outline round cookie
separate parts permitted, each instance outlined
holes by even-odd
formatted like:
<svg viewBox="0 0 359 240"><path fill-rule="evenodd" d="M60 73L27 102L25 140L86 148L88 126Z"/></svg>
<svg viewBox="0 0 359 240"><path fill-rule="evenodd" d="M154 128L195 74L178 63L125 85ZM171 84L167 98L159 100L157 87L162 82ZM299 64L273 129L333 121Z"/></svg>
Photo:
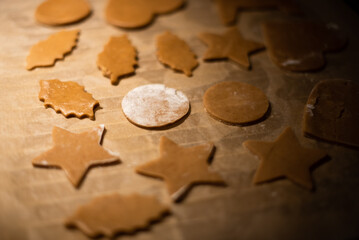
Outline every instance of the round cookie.
<svg viewBox="0 0 359 240"><path fill-rule="evenodd" d="M152 128L155 127L161 127L175 122L187 114L189 110L189 100L182 92L172 88L168 88L161 84L151 84L138 87L128 92L122 101L122 108L123 112L129 121L139 126Z"/></svg>
<svg viewBox="0 0 359 240"><path fill-rule="evenodd" d="M62 25L71 23L76 22L86 17L90 14L91 10L89 3L85 0L46 0L38 6L35 13L35 17L38 22L48 25Z"/></svg>
<svg viewBox="0 0 359 240"><path fill-rule="evenodd" d="M232 81L225 81L217 84L209 88L204 94L203 103L206 110L210 115L219 120L233 124L243 124L252 122L258 120L263 117L268 110L269 102L265 94L259 89L249 84Z"/></svg>

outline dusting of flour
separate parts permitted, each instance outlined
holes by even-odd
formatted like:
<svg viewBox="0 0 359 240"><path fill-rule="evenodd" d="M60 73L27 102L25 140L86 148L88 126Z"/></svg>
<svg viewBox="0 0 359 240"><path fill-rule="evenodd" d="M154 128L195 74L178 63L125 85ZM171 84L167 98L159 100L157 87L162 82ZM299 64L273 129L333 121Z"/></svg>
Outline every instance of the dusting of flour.
<svg viewBox="0 0 359 240"><path fill-rule="evenodd" d="M186 115L189 110L189 100L182 92L172 88L168 88L161 84L150 84L138 87L130 91L122 100L122 109L126 117L132 122L140 126L147 127L161 127L173 123Z"/></svg>

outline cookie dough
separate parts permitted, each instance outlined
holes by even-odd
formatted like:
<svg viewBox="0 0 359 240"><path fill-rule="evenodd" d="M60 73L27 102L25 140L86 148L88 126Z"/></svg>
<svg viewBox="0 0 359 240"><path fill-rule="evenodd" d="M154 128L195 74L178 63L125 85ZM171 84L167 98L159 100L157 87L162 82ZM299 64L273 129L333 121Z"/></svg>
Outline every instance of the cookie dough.
<svg viewBox="0 0 359 240"><path fill-rule="evenodd" d="M217 173L210 171L208 165L208 159L213 151L214 147L212 143L208 143L191 147L181 147L169 139L163 136L160 140L160 157L149 162L136 167L136 172L146 175L163 179L166 183L168 192L173 200L176 201L182 200L184 196L190 189L194 185L200 183L206 183L223 184L224 182L221 176Z"/></svg>
<svg viewBox="0 0 359 240"><path fill-rule="evenodd" d="M32 165L40 167L57 167L63 169L71 183L78 188L81 182L91 165L107 164L119 161L118 157L111 154L100 145L105 126L101 125L98 127L94 128L90 131L77 134L58 127L53 127L52 136L54 145L51 149L43 153L32 160Z"/></svg>
<svg viewBox="0 0 359 240"><path fill-rule="evenodd" d="M209 33L203 33L199 35L199 39L207 45L208 49L205 53L203 59L208 60L229 59L244 67L248 69L251 67L248 56L250 54L265 48L263 44L253 41L244 39L236 27L231 27L227 32L222 35L215 34Z"/></svg>
<svg viewBox="0 0 359 240"><path fill-rule="evenodd" d="M204 94L203 103L206 110L210 115L219 120L233 124L245 124L253 122L262 118L268 110L269 102L265 94L259 89L249 84L232 81L225 81L217 84L209 88Z"/></svg>
<svg viewBox="0 0 359 240"><path fill-rule="evenodd" d="M79 32L79 30L70 30L68 31L61 31L56 33L49 36L49 38L34 45L30 50L30 52L26 59L27 63L26 70L31 70L37 67L53 66L56 60L63 59L66 54L70 53L77 43Z"/></svg>
<svg viewBox="0 0 359 240"><path fill-rule="evenodd" d="M96 237L102 234L112 239L118 233L132 233L139 229L148 228L154 220L158 220L162 218L164 214L169 212L169 208L161 203L154 197L136 194L128 195L121 195L114 193L115 194L101 196L94 199L90 202L78 208L74 214L66 220L65 225L69 227L74 226L78 228L90 237Z"/></svg>
<svg viewBox="0 0 359 240"><path fill-rule="evenodd" d="M109 41L105 46L103 51L98 55L97 61L97 65L104 75L110 78L112 84L116 84L118 82L118 78L126 76L135 72L135 66L137 66L137 53L135 48L128 39L127 34L119 37L111 37Z"/></svg>
<svg viewBox="0 0 359 240"><path fill-rule="evenodd" d="M53 108L56 112L60 112L66 117L73 116L73 115L79 118L88 117L94 119L94 108L99 105L99 102L93 98L91 94L87 93L84 89L84 87L76 83L71 81L63 82L57 79L51 80L40 80L40 86L39 99L44 102L45 107L49 107Z"/></svg>
<svg viewBox="0 0 359 240"><path fill-rule="evenodd" d="M325 66L325 59L323 54L327 52L337 51L341 49L346 45L347 39L345 35L340 30L339 26L332 23L326 24L305 20L295 20L287 21L271 21L267 22L262 25L263 33L270 58L279 67L286 70L298 72L318 70Z"/></svg>
<svg viewBox="0 0 359 240"><path fill-rule="evenodd" d="M303 132L307 135L331 142L342 144L354 147L359 147L359 84L352 81L340 79L336 79L334 80L328 80L319 82L313 89L308 99L304 116Z"/></svg>
<svg viewBox="0 0 359 240"><path fill-rule="evenodd" d="M287 128L274 142L269 142L250 140L244 142L243 146L247 148L250 152L259 157L261 160L260 164L256 172L253 180L255 184L276 180L282 178L287 178L297 184L308 189L313 189L313 185L310 173L310 168L316 163L325 157L327 155L324 151L317 149L313 149L303 148L300 144L293 131L291 128Z"/></svg>
<svg viewBox="0 0 359 240"><path fill-rule="evenodd" d="M76 22L83 19L88 16L91 12L91 7L86 0L46 0L38 6L35 13L35 17L38 22L48 25L62 25Z"/></svg>
<svg viewBox="0 0 359 240"><path fill-rule="evenodd" d="M166 32L157 37L157 56L160 62L171 67L172 69L176 70L181 71L187 75L188 77L192 76L192 70L199 65L197 61L195 55L191 50L185 41L179 38L175 35L169 32Z"/></svg>
<svg viewBox="0 0 359 240"><path fill-rule="evenodd" d="M184 0L124 0L109 0L106 9L106 16L107 22L113 25L124 28L137 28L145 26L151 23L154 19L155 15L160 14L168 13L173 11L179 8L184 4Z"/></svg>
<svg viewBox="0 0 359 240"><path fill-rule="evenodd" d="M300 8L291 0L216 0L216 2L219 12L220 17L224 25L229 25L234 24L236 19L237 13L240 10L244 10L249 9L247 10L260 9L278 9L287 13L292 14L296 14L301 13Z"/></svg>
<svg viewBox="0 0 359 240"><path fill-rule="evenodd" d="M161 127L175 122L185 116L189 110L189 100L182 92L172 88L168 88L161 84L151 84L138 87L128 92L122 101L122 108L123 112L129 121L139 126L152 128L153 127Z"/></svg>

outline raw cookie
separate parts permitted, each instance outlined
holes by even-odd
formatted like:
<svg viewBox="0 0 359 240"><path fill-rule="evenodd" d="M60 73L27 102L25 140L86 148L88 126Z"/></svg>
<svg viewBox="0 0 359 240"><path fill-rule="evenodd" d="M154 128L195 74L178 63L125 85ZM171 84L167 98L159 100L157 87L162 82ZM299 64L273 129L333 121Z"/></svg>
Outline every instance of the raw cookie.
<svg viewBox="0 0 359 240"><path fill-rule="evenodd" d="M207 45L208 45L208 49L205 54L204 60L229 59L234 61L240 65L248 69L251 67L248 56L251 53L264 49L266 47L262 44L257 42L244 39L236 27L232 27L227 30L227 32L222 35L215 34L209 33L203 33L199 35L199 39Z"/></svg>
<svg viewBox="0 0 359 240"><path fill-rule="evenodd" d="M172 69L184 72L188 76L192 76L192 70L199 65L197 61L195 55L191 50L185 41L179 38L175 35L169 32L166 32L157 37L157 56L160 62L171 67Z"/></svg>
<svg viewBox="0 0 359 240"><path fill-rule="evenodd" d="M91 12L91 8L89 4L86 0L46 0L38 6L35 13L35 17L38 22L49 25L61 25L76 22L88 16Z"/></svg>
<svg viewBox="0 0 359 240"><path fill-rule="evenodd" d="M55 61L59 59L63 59L66 54L70 53L77 43L79 32L79 30L71 30L69 31L64 31L58 32L49 36L49 38L34 45L30 50L30 52L26 59L27 63L27 71L37 67L50 66L54 65Z"/></svg>
<svg viewBox="0 0 359 240"><path fill-rule="evenodd" d="M269 142L250 140L244 142L243 144L248 150L261 159L261 163L256 172L254 178L254 184L271 181L283 178L287 178L297 184L309 189L313 189L313 185L310 173L310 168L316 163L325 157L327 155L324 151L317 149L310 149L302 147L291 128L288 127L274 142Z"/></svg>
<svg viewBox="0 0 359 240"><path fill-rule="evenodd" d="M109 41L105 46L103 51L98 55L97 62L98 67L101 69L104 76L110 77L112 85L118 83L118 78L124 76L134 73L135 69L134 67L137 66L137 62L136 58L137 56L136 50L132 45L127 36L128 35L124 35L119 37L111 37Z"/></svg>
<svg viewBox="0 0 359 240"><path fill-rule="evenodd" d="M251 85L244 83L232 81L225 81L217 84L209 88L204 94L203 103L206 110L210 115L219 120L234 124L243 124L252 122L262 118L268 110L269 102L265 94L259 89Z"/></svg>
<svg viewBox="0 0 359 240"><path fill-rule="evenodd" d="M130 91L122 100L122 108L123 112L129 121L137 125L144 127L161 127L175 122L187 114L189 110L189 100L182 92L172 88L168 88L161 84L150 84L138 87Z"/></svg>
<svg viewBox="0 0 359 240"><path fill-rule="evenodd" d="M85 205L79 207L75 214L66 220L65 225L70 226L76 226L87 235L91 237L95 237L100 235L104 235L108 237L113 237L118 233L132 233L140 229L147 228L153 221L161 219L164 215L164 214L169 212L169 208L161 203L154 197L135 194L124 196L116 194L97 197Z"/></svg>
<svg viewBox="0 0 359 240"><path fill-rule="evenodd" d="M146 175L163 179L166 183L168 192L174 201L178 201L182 199L184 195L188 192L193 185L201 183L206 183L223 184L224 182L221 176L218 174L209 170L208 161L209 157L210 157L214 147L212 143L208 143L191 147L181 147L166 137L162 136L160 140L160 157L156 159L136 167L136 172Z"/></svg>
<svg viewBox="0 0 359 240"><path fill-rule="evenodd" d="M52 80L40 80L40 86L39 99L44 102L45 107L52 107L56 112L60 112L66 117L74 115L79 118L85 117L94 118L94 113L93 111L95 106L99 105L99 102L93 98L91 94L87 93L84 89L84 87L76 83L71 81L63 82L57 79Z"/></svg>
<svg viewBox="0 0 359 240"><path fill-rule="evenodd" d="M35 166L44 167L58 167L64 170L71 183L76 187L80 186L81 181L91 165L107 164L119 161L118 157L111 154L100 145L100 144L104 130L104 125L99 125L101 126L92 129L92 130L78 134L70 132L64 129L58 127L54 127L52 133L53 142L54 144L52 148L32 160L32 164Z"/></svg>
<svg viewBox="0 0 359 240"><path fill-rule="evenodd" d="M254 9L267 9L276 8L287 13L292 13L294 14L301 13L301 11L297 5L293 1L289 0L216 0L216 2L222 22L227 25L234 24L238 10L242 10L247 9L251 10Z"/></svg>
<svg viewBox="0 0 359 240"><path fill-rule="evenodd" d="M321 69L325 64L323 53L340 50L346 45L347 40L336 24L323 24L305 20L287 21L271 21L267 22L262 25L263 33L268 51L268 53L273 62L281 68L292 71L309 71Z"/></svg>
<svg viewBox="0 0 359 240"><path fill-rule="evenodd" d="M107 22L111 24L119 27L128 28L137 28L145 26L151 23L154 19L155 15L160 14L168 13L173 11L179 8L184 4L184 0L124 0L109 0L107 5L106 12L106 16Z"/></svg>
<svg viewBox="0 0 359 240"><path fill-rule="evenodd" d="M313 89L308 99L304 116L304 121L303 130L306 135L315 137L324 140L356 147L359 147L359 84L352 81L337 79L335 80L331 80L319 82Z"/></svg>

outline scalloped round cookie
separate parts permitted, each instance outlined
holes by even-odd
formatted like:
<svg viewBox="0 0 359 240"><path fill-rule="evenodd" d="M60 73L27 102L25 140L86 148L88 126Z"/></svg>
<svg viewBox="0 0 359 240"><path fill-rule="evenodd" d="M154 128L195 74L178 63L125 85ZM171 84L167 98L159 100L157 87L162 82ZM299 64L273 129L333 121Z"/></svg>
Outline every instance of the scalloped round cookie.
<svg viewBox="0 0 359 240"><path fill-rule="evenodd" d="M122 108L123 112L129 121L139 126L151 128L156 127L161 127L176 122L187 114L189 110L189 100L182 92L172 88L168 88L161 84L151 84L138 87L128 92L122 101Z"/></svg>

